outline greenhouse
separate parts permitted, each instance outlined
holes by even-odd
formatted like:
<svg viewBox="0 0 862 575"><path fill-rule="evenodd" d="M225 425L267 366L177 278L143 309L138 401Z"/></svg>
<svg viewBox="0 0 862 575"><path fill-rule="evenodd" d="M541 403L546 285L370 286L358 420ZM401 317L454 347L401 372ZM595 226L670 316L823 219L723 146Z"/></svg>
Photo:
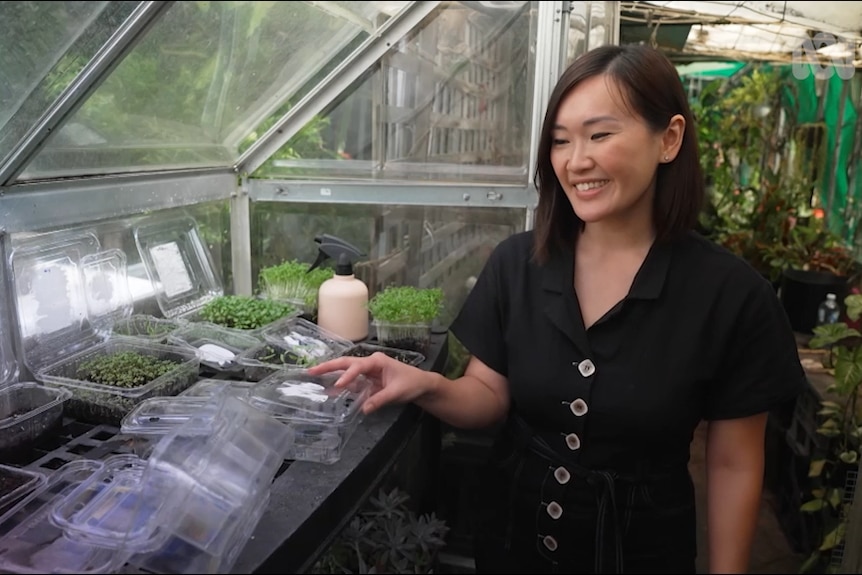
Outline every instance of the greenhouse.
<svg viewBox="0 0 862 575"><path fill-rule="evenodd" d="M860 315L862 311L862 112L862 2L258 1L13 1L0 3L0 316L0 573L51 573L477 572L473 548L482 483L478 471L502 429L492 424L464 430L410 402L363 414L376 378L341 389L335 376L306 371L327 360L382 354L415 370L460 381L475 358L450 328L457 321L498 247L543 219L537 175L545 164L543 124L559 78L582 56L602 46L650 45L672 62L693 114L706 196L695 231L743 260L771 284L795 336L808 387L788 410L769 410L765 431L763 494L749 572L858 572L862 567L862 495L855 489L862 446ZM710 571L704 450L707 422L695 430L689 466L697 501L697 573ZM554 555L558 540L540 533L539 552ZM817 316L825 300L836 304L836 321ZM579 419L588 409L580 398L564 408ZM566 361L587 379L596 366ZM582 440L574 433L564 436L573 452Z"/></svg>

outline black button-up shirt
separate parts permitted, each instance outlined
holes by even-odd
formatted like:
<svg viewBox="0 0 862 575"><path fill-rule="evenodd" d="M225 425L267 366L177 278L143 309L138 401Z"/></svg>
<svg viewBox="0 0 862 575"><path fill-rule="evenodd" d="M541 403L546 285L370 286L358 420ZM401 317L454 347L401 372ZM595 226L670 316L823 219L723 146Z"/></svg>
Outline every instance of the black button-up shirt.
<svg viewBox="0 0 862 575"><path fill-rule="evenodd" d="M648 514L631 522L640 534L630 534L632 554L676 552L694 554L694 495L687 469L693 432L701 420L737 418L765 412L795 398L806 385L792 330L772 285L743 260L693 232L676 241L654 244L636 275L628 295L591 327L585 330L574 287L574 255L571 250L554 255L544 266L531 261L533 234L526 231L502 241L493 252L450 330L471 354L508 379L513 412L560 457L519 467L509 492L519 499L497 505L520 508L523 515L515 529L528 529L524 539L537 538L542 556L561 557L567 546L582 548L571 556L584 559L582 540L595 531L581 522L562 523L580 509L592 518L596 515L575 481L560 481L576 468L621 474L669 473L675 481L653 481L657 491L619 491ZM662 510L680 509L677 519L665 514L661 524L649 516L659 499ZM639 504L633 499L639 492L643 497Z"/></svg>

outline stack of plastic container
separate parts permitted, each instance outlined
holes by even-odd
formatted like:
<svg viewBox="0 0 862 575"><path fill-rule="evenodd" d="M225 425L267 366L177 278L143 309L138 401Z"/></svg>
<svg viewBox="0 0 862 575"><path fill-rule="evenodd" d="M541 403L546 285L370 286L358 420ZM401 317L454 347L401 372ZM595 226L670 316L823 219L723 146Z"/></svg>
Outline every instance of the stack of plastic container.
<svg viewBox="0 0 862 575"><path fill-rule="evenodd" d="M220 407L211 414L204 412L165 436L155 447L148 461L149 467L174 472L188 480L191 487L182 505L177 507L171 520L161 525L168 538L158 550L133 556L129 562L145 570L170 573L217 573L229 570L260 518L268 501L271 483L285 458L289 434L285 427L272 418L230 394L212 398Z"/></svg>
<svg viewBox="0 0 862 575"><path fill-rule="evenodd" d="M149 571L171 573L221 573L229 570L259 520L268 502L271 482L283 460L288 431L282 424L234 397L225 395L212 398L214 409L202 408L198 414L163 437L146 460L130 454L114 455L102 462L77 461L55 472L44 488L37 490L0 519L0 570L16 573L109 573L128 563Z"/></svg>

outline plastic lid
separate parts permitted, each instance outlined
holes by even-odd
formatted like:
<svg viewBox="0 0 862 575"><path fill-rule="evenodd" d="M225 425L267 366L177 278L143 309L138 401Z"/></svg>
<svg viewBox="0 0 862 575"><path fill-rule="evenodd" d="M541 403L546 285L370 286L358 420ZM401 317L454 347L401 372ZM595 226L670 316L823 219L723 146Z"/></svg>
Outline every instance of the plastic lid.
<svg viewBox="0 0 862 575"><path fill-rule="evenodd" d="M334 384L337 380L341 372L335 372L318 376L311 375L302 370L286 371L277 372L263 379L249 391L247 399L248 403L285 423L293 421L338 425L346 424L361 414L360 407L370 394L370 381L361 375L346 388L335 388Z"/></svg>
<svg viewBox="0 0 862 575"><path fill-rule="evenodd" d="M211 427L205 423L208 416L213 418L219 406L208 397L197 397L184 396L180 397L152 397L141 402L122 419L121 426L121 434L142 436L157 435L163 435L194 418L196 422L200 421L207 428Z"/></svg>
<svg viewBox="0 0 862 575"><path fill-rule="evenodd" d="M164 317L173 318L185 316L202 308L207 302L225 293L215 274L211 254L199 234L195 220L187 217L177 219L150 219L135 228L134 235L138 251L153 287L157 303Z"/></svg>
<svg viewBox="0 0 862 575"><path fill-rule="evenodd" d="M115 319L131 315L133 303L127 285L125 254L119 250L101 251L99 241L92 231L82 231L39 236L14 247L10 255L17 304L18 322L25 364L34 373L44 366L83 348L103 340Z"/></svg>

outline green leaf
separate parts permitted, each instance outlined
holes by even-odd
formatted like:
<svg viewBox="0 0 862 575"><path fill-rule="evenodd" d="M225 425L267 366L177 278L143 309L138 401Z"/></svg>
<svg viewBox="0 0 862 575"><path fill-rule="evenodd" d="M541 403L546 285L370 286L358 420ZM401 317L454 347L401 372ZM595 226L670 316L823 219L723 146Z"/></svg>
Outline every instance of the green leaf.
<svg viewBox="0 0 862 575"><path fill-rule="evenodd" d="M832 549L838 545L843 541L845 532L845 523L839 523L832 531L825 536L822 543L818 550L825 551Z"/></svg>
<svg viewBox="0 0 862 575"><path fill-rule="evenodd" d="M840 454L839 457L842 461L848 464L852 464L858 461L858 451L845 451Z"/></svg>
<svg viewBox="0 0 862 575"><path fill-rule="evenodd" d="M841 504L842 500L842 494L841 490L832 488L829 492L828 501L832 508L838 509Z"/></svg>
<svg viewBox="0 0 862 575"><path fill-rule="evenodd" d="M826 461L825 459L820 459L816 460L811 460L809 467L808 477L818 477L822 474Z"/></svg>
<svg viewBox="0 0 862 575"><path fill-rule="evenodd" d="M845 303L847 316L854 321L858 320L862 314L862 295L858 294L851 294L846 297L844 301Z"/></svg>
<svg viewBox="0 0 862 575"><path fill-rule="evenodd" d="M815 499L805 503L800 507L800 511L804 512L809 513L817 512L823 509L825 503L823 499Z"/></svg>

